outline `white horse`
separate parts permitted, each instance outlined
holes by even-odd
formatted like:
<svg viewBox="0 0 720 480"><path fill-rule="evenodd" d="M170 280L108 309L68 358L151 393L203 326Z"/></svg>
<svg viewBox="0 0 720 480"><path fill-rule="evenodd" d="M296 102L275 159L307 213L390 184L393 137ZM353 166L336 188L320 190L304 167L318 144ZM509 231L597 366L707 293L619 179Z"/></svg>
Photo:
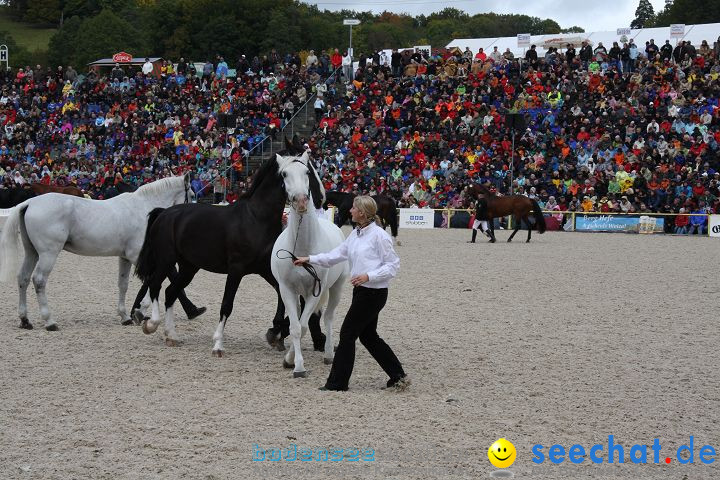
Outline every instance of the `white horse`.
<svg viewBox="0 0 720 480"><path fill-rule="evenodd" d="M119 256L119 275L118 280L119 294L117 311L125 325L132 322L125 308L125 301L131 264L135 264L144 240L148 213L153 209L190 201L195 197L187 175L165 178L143 186L133 193L125 193L107 200L93 200L55 193L51 193L32 198L13 208L4 226L0 240L0 281L9 282L16 276L20 256L18 236L22 238L25 255L17 280L19 288L19 305L18 312L22 328L33 329L27 317L27 290L31 277L36 291L41 316L47 330L53 331L58 329L49 309L46 293L47 279L62 249L83 256Z"/></svg>
<svg viewBox="0 0 720 480"><path fill-rule="evenodd" d="M324 198L324 192L319 179L310 161L303 162L296 160L285 169L301 170L304 174L300 176L300 181L289 182L286 178L286 188L291 205L287 226L277 239L274 245L271 258L271 271L278 282L280 292L290 323L290 334L292 344L282 363L287 368L294 367L294 377L307 377L300 345L301 338L307 331L309 317L327 302L327 306L322 316L325 326L324 363L332 364L334 354L332 325L336 308L339 302L344 282L349 277L349 267L346 261L329 268L314 267L317 279L301 267L294 266L288 251L297 257L326 252L341 244L344 240L344 236L340 228L324 218L319 218L312 207L313 196ZM300 296L305 300L304 308L300 314Z"/></svg>

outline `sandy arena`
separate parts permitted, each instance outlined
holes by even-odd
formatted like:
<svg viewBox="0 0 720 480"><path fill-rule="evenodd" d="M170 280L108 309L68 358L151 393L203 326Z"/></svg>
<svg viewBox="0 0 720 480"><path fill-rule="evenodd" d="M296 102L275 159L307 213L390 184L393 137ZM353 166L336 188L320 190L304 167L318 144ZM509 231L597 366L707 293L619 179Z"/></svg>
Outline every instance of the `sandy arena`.
<svg viewBox="0 0 720 480"><path fill-rule="evenodd" d="M720 449L720 361L718 355L716 239L653 235L546 233L525 244L523 231L508 245L506 231L496 232L500 243L468 245L470 231L400 231L401 273L392 286L378 329L398 355L414 382L406 393L380 390L387 378L366 351L360 346L349 393L318 392L329 371L307 337L304 342L309 379L293 379L291 371L282 369L282 354L269 348L263 337L275 311L275 292L256 275L242 281L226 331L226 358L211 357L211 338L218 319L224 276L200 272L187 292L191 299L210 310L201 318L190 322L178 313L179 348L165 347L161 329L147 337L138 326L122 327L116 314L117 259L61 255L48 283L50 305L61 331L48 333L42 328L34 292L29 293L30 319L37 329L29 331L18 329L16 285L1 284L0 369L0 479L147 479L151 478L246 479L471 479L488 478L495 469L488 461L487 449L499 436L509 439L519 452L511 469L516 478L600 478L695 479L720 477L719 462L704 466L697 455L705 443ZM374 449L374 461L349 462L252 461L256 449L291 448ZM603 444L603 464L590 462L553 464L546 457L552 444L589 446ZM648 450L648 465L631 465L628 452L633 444L651 445L656 437L662 443L661 463L653 464L653 450ZM607 464L608 434L625 447L625 464ZM694 435L695 464L681 466L674 453ZM337 333L350 301L349 285L338 310ZM544 444L545 463L534 465L531 447ZM134 295L140 283L133 278L130 291Z"/></svg>

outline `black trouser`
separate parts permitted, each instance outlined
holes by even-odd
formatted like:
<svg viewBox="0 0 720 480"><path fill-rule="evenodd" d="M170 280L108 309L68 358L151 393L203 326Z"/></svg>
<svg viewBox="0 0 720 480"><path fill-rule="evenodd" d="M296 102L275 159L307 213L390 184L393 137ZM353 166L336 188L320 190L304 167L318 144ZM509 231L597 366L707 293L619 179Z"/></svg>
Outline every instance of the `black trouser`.
<svg viewBox="0 0 720 480"><path fill-rule="evenodd" d="M368 351L388 375L394 380L405 376L401 363L390 348L379 336L377 332L378 317L387 300L388 289L375 289L363 287L354 287L353 292L353 299L340 331L340 338L330 374L326 383L327 388L335 390L347 390L349 381L353 370L355 357L355 342L358 338Z"/></svg>

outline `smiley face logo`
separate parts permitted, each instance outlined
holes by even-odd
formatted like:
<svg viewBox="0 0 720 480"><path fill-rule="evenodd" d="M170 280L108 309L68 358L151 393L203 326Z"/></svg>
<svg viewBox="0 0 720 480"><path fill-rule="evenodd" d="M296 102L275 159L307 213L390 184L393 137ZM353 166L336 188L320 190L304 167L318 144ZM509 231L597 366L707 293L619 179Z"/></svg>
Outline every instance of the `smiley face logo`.
<svg viewBox="0 0 720 480"><path fill-rule="evenodd" d="M500 438L490 446L488 453L488 457L490 461L495 467L502 468L510 467L514 462L516 458L516 450L513 444L504 438Z"/></svg>

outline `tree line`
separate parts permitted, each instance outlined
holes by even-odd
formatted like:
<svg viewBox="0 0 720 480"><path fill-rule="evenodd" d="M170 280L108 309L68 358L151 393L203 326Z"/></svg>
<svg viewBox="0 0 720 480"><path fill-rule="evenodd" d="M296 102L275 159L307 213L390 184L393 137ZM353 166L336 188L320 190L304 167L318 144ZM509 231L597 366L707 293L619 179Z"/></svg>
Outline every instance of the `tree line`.
<svg viewBox="0 0 720 480"><path fill-rule="evenodd" d="M289 0L0 0L4 13L16 20L39 26L59 28L50 41L46 59L49 64L80 66L122 50L140 56L160 56L176 60L180 57L200 61L222 55L229 62L234 62L240 53L250 56L266 54L274 47L280 53L312 49L319 51L334 47L345 49L348 45L348 28L341 23L346 18L358 18L362 23L353 29L353 46L356 52L369 52L384 48L420 45L444 46L454 38L512 36L518 33L545 34L584 31L578 27L562 29L556 21L523 15L486 13L471 15L452 7L432 14L415 16L385 12L378 14L346 10L336 11L320 10L317 6Z"/></svg>
<svg viewBox="0 0 720 480"><path fill-rule="evenodd" d="M447 8L432 14L415 16L385 12L377 14L347 10L329 11L295 0L0 0L0 14L32 25L58 28L45 52L28 52L19 47L7 32L0 32L0 40L12 49L11 62L17 65L40 63L51 65L73 65L82 69L89 62L123 50L138 56L159 56L176 60L181 57L201 62L220 54L233 66L240 52L250 57L265 54L274 48L280 53L312 49L318 51L336 47L342 50L348 46L348 28L341 24L344 18L358 18L362 23L353 29L353 46L356 52L369 52L384 48L418 45L444 46L454 38L473 38L513 36L519 33L543 34L580 33L585 30L576 26L563 28L554 20L523 15L487 13L472 15L455 8ZM706 23L720 20L720 3L701 0L677 0L656 15L648 0L641 0L633 26L657 26L675 23Z"/></svg>

